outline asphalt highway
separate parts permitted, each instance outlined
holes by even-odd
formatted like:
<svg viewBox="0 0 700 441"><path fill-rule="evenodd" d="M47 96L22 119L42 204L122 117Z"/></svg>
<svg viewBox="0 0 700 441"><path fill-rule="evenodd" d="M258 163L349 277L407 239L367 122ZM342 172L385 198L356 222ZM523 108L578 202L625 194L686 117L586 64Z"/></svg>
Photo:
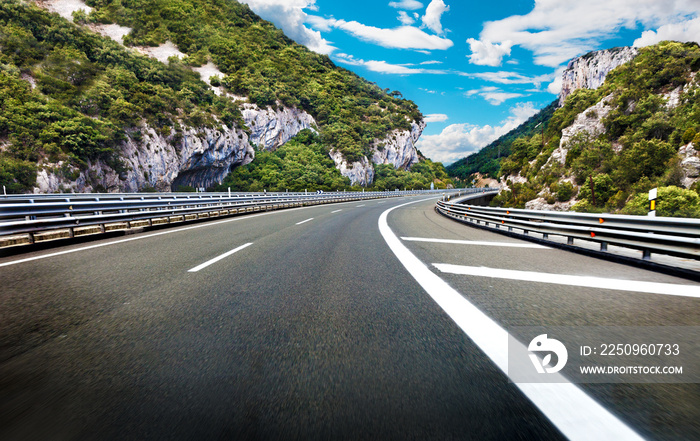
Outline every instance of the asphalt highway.
<svg viewBox="0 0 700 441"><path fill-rule="evenodd" d="M457 223L434 212L434 199L416 197L306 207L223 219L0 258L0 440L36 440L348 439L525 440L588 439L700 439L700 387L696 384L585 384L555 389L515 385L508 377L494 347L477 334L490 326L515 335L521 326L700 326L700 284L520 241ZM594 277L650 283L652 293L516 279L524 272ZM684 287L691 295L670 295L653 292L659 285ZM455 269L491 268L493 276L459 274ZM447 291L458 298L439 297Z"/></svg>

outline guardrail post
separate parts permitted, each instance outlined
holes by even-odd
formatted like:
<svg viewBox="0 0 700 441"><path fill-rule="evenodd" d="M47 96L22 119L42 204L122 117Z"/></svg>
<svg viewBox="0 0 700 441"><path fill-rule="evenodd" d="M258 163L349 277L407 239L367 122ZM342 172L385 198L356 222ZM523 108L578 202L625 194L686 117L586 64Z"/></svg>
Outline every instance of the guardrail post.
<svg viewBox="0 0 700 441"><path fill-rule="evenodd" d="M574 243L574 238L570 236L568 237L567 238L567 245L573 245Z"/></svg>
<svg viewBox="0 0 700 441"><path fill-rule="evenodd" d="M651 260L651 251L647 249L643 250L643 260Z"/></svg>
<svg viewBox="0 0 700 441"><path fill-rule="evenodd" d="M543 233L543 239L547 240L549 237L548 233Z"/></svg>
<svg viewBox="0 0 700 441"><path fill-rule="evenodd" d="M600 247L600 251L605 252L609 251L608 250L608 243L606 242L601 242Z"/></svg>

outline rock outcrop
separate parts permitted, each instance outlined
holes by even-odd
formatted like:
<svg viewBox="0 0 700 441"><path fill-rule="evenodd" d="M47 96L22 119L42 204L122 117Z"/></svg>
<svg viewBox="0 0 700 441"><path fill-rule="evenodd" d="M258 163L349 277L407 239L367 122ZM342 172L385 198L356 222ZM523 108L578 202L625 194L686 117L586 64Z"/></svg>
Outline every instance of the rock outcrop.
<svg viewBox="0 0 700 441"><path fill-rule="evenodd" d="M700 179L700 154L692 142L681 147L678 153L681 160L680 164L684 175L682 184L687 188L689 187Z"/></svg>
<svg viewBox="0 0 700 441"><path fill-rule="evenodd" d="M260 109L257 105L246 103L241 111L245 124L251 131L250 141L251 145L258 146L268 150L274 150L288 141L299 133L302 129L311 129L315 130L316 122L312 116L304 111L295 108L283 107L278 106L276 111L269 107L266 109Z"/></svg>
<svg viewBox="0 0 700 441"><path fill-rule="evenodd" d="M581 88L596 89L603 84L608 73L617 67L631 60L638 54L638 49L631 47L620 47L616 48L592 52L580 57L574 58L568 63L567 67L562 76L562 89L559 96L559 106L563 106L566 98L574 91Z"/></svg>
<svg viewBox="0 0 700 441"><path fill-rule="evenodd" d="M196 187L206 187L220 182L233 167L249 163L254 157L254 151L250 145L246 133L240 130L230 129L224 125L220 130L186 128L179 139L175 140L173 135L164 136L148 126L139 132L128 134L127 141L123 143L121 154L124 170L116 170L101 160L89 163L86 171L80 171L60 164L46 165L38 174L35 192L44 193L61 191L88 192L100 190L114 192L136 192L150 187L160 191L170 191L174 185L190 185ZM66 172L80 174L74 179L66 178Z"/></svg>
<svg viewBox="0 0 700 441"><path fill-rule="evenodd" d="M254 105L246 104L243 111L244 119L251 133L250 138L243 130L222 126L221 130L189 128L184 129L181 136L176 139L174 133L165 137L148 126L136 133L127 134L127 140L122 144L120 154L127 171L118 172L102 161L90 162L86 171L81 172L63 164L43 164L43 169L39 171L34 193L42 193L63 191L89 192L101 189L112 192L135 192L151 187L161 191L170 191L173 186L184 185L196 187L207 187L219 183L234 167L252 162L254 155L253 146L261 146L269 150L277 149L305 128L315 129L315 120L307 113L298 109L284 107L261 109Z"/></svg>
<svg viewBox="0 0 700 441"><path fill-rule="evenodd" d="M340 152L331 151L331 156L342 175L348 177L353 185L367 186L373 182L374 176L373 164L389 164L398 169L407 170L420 160L415 144L421 135L426 125L424 121L417 122L413 121L410 130L394 130L385 138L374 143L372 147L373 152L371 158L364 157L359 161L348 164Z"/></svg>
<svg viewBox="0 0 700 441"><path fill-rule="evenodd" d="M330 157L334 160L336 168L340 171L343 176L348 177L353 185L367 186L373 182L375 172L373 167L367 157L363 157L360 161L353 162L349 164L341 152L331 150Z"/></svg>
<svg viewBox="0 0 700 441"><path fill-rule="evenodd" d="M412 122L411 131L401 130L394 130L382 141L374 145L374 152L372 158L373 164L390 164L397 168L406 170L419 161L418 152L415 145L425 128L426 123L422 121L420 123Z"/></svg>
<svg viewBox="0 0 700 441"><path fill-rule="evenodd" d="M609 105L614 95L611 94L602 99L601 101L590 107L583 112L577 115L573 123L569 126L563 129L559 147L553 151L549 159L545 165L545 167L555 161L565 165L568 150L568 144L571 139L576 136L585 133L592 139L605 132L605 128L603 124L603 120L613 108Z"/></svg>

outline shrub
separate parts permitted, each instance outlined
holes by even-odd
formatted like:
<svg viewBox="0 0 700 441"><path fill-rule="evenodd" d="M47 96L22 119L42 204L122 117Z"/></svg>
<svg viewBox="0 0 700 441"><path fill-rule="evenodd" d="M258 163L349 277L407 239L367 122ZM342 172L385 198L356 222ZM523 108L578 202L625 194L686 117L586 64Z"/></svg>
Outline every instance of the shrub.
<svg viewBox="0 0 700 441"><path fill-rule="evenodd" d="M656 202L656 212L657 216L679 217L700 218L700 197L696 191L681 188L672 186L658 188L658 196ZM644 215L648 213L650 209L650 204L648 198L648 193L639 193L630 200L620 212L627 214Z"/></svg>

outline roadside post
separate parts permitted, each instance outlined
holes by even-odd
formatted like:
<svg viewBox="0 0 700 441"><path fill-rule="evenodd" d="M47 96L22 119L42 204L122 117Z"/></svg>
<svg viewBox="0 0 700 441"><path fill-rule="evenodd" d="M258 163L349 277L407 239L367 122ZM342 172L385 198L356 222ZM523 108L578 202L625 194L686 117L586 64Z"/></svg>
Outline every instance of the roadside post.
<svg viewBox="0 0 700 441"><path fill-rule="evenodd" d="M654 188L649 191L650 211L648 214L649 217L655 217L656 215L656 201L658 193L658 188Z"/></svg>

